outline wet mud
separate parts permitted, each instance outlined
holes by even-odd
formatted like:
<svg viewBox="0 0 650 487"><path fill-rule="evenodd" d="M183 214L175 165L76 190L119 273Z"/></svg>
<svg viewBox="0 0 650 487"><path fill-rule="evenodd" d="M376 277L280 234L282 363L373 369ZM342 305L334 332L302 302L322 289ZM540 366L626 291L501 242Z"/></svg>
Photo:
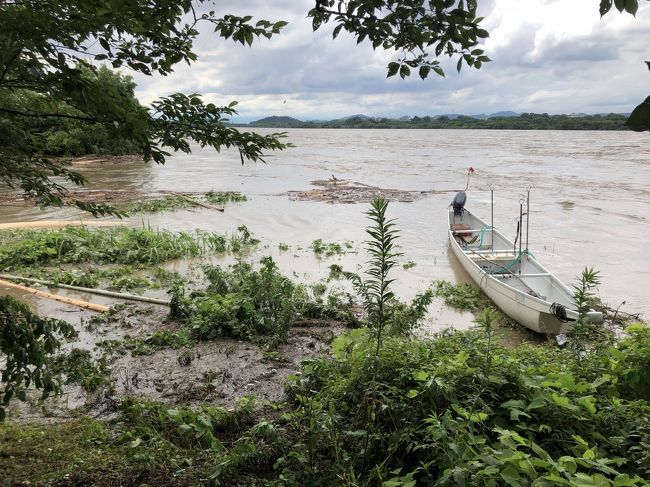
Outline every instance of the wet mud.
<svg viewBox="0 0 650 487"><path fill-rule="evenodd" d="M35 391L28 403L13 401L10 406L10 416L15 419L51 421L82 413L97 418L113 416L121 400L126 397L159 401L173 406L196 407L203 405L233 407L241 397L254 396L261 401L279 401L283 399L286 380L291 374L299 374L301 361L329 354L331 340L346 329L340 322L323 320L301 321L290 330L288 340L271 350L263 337L255 342L225 338L201 342L182 348L161 348L148 354L137 355L119 345L127 339L145 338L156 332L182 330L183 324L167 319L168 307L136 303L127 305L110 316L103 316L95 322L83 321L74 325L83 336L83 340L70 342L63 348L81 347L91 350L96 358L104 356L108 359L109 371L105 385L95 392L86 392L76 385L65 386L62 395L50 398L43 403L39 402ZM101 344L108 339L116 346L106 347Z"/></svg>

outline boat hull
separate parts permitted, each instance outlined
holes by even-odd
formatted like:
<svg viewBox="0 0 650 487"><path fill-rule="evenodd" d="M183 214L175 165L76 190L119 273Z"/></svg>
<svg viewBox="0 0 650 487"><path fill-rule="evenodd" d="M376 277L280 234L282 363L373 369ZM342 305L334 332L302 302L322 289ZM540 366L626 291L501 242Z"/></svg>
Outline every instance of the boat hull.
<svg viewBox="0 0 650 487"><path fill-rule="evenodd" d="M452 237L450 245L452 252L475 284L487 295L504 314L526 327L538 333L550 334L555 335L567 332L570 327L570 322L562 322L548 312L552 303L539 303L537 299L532 298L489 276L479 267L466 257L460 246L456 244Z"/></svg>
<svg viewBox="0 0 650 487"><path fill-rule="evenodd" d="M474 282L495 304L505 314L522 325L536 332L553 335L567 332L578 317L572 292L567 286L535 260L529 252L516 251L515 245L504 236L467 210L463 210L462 216L449 210L449 237L451 251ZM602 314L591 310L587 317L593 322L602 322ZM553 309L561 308L565 315L559 319Z"/></svg>

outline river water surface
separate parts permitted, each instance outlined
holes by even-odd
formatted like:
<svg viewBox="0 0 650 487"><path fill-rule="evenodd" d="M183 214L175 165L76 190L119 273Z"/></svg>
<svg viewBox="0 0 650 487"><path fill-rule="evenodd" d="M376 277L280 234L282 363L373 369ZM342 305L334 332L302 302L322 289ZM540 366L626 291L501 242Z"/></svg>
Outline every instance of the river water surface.
<svg viewBox="0 0 650 487"><path fill-rule="evenodd" d="M355 271L366 259L362 246L368 204L338 204L291 200L286 192L312 189L311 181L335 177L378 187L422 192L422 198L410 203L392 202L388 210L401 232L402 263L415 262L414 268L396 270L396 292L406 300L438 278L461 282L468 279L448 251L445 214L455 191L464 188L467 169L471 165L476 171L469 185L467 208L490 221L490 186L495 190L495 226L514 240L520 199L525 198L526 188L531 187L529 248L541 263L570 285L586 265L602 272L599 293L604 302L615 308L625 301L624 310L650 317L650 161L647 134L616 132L437 130L389 130L289 129L287 139L297 147L268 155L266 163L247 163L242 167L237 152L216 152L195 147L192 154L171 156L165 166L137 163L113 167L99 166L82 169L90 181L88 188L130 190L148 193L164 190L179 191L241 191L249 201L228 206L223 214L209 210L183 211L133 218L132 224L179 230L200 229L230 233L243 223L264 245L254 256L274 255L283 271L313 282L327 274L329 265L336 263ZM43 211L31 208L0 208L0 222L69 217L70 210ZM354 241L356 253L317 260L308 246L318 237L326 241ZM467 326L472 318L447 312L438 302L431 311L434 326ZM279 243L289 244L290 251L280 252Z"/></svg>

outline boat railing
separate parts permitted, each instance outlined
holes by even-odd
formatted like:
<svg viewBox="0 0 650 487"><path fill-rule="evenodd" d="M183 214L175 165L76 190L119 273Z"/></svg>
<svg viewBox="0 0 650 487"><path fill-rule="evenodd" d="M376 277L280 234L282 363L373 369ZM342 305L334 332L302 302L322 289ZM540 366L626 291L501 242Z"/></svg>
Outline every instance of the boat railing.
<svg viewBox="0 0 650 487"><path fill-rule="evenodd" d="M516 253L511 250L507 249L508 250L493 250L489 249L483 250L473 250L472 248L472 253L480 255L489 254L506 255L510 254L508 255L516 256Z"/></svg>
<svg viewBox="0 0 650 487"><path fill-rule="evenodd" d="M496 277L513 278L511 277L522 278L530 278L543 277L547 277L551 276L551 273L534 273L512 274L507 274L503 273L505 274L490 274Z"/></svg>
<svg viewBox="0 0 650 487"><path fill-rule="evenodd" d="M458 229L452 229L452 233L455 235L457 234L461 235L467 233L476 233L490 231L488 228L488 230L484 229L466 229L460 228Z"/></svg>

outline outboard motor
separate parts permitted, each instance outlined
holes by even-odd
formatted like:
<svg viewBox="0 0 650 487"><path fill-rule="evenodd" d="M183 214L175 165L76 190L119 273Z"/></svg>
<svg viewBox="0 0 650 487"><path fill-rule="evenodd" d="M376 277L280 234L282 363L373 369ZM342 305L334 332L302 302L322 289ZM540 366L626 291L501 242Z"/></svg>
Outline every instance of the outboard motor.
<svg viewBox="0 0 650 487"><path fill-rule="evenodd" d="M453 200L452 205L454 213L454 216L462 216L466 202L467 197L466 192L469 186L469 181L471 174L475 172L474 167L469 167L467 175L467 181L465 190L458 192L455 196Z"/></svg>
<svg viewBox="0 0 650 487"><path fill-rule="evenodd" d="M456 194L454 198L452 204L455 217L456 216L462 216L467 197L465 191L461 191Z"/></svg>

